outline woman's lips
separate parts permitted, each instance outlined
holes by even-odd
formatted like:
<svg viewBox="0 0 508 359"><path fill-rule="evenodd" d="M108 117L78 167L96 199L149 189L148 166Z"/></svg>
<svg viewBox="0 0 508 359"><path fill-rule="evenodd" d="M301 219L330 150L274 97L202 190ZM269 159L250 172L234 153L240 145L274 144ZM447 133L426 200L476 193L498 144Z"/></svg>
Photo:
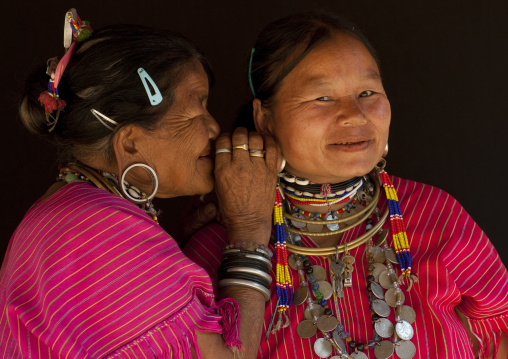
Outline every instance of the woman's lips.
<svg viewBox="0 0 508 359"><path fill-rule="evenodd" d="M212 160L211 153L211 148L208 148L200 154L198 158L200 160Z"/></svg>
<svg viewBox="0 0 508 359"><path fill-rule="evenodd" d="M370 142L369 140L362 140L360 141L345 141L328 145L329 148L335 150L339 150L345 152L356 152L365 150L368 146L369 146Z"/></svg>

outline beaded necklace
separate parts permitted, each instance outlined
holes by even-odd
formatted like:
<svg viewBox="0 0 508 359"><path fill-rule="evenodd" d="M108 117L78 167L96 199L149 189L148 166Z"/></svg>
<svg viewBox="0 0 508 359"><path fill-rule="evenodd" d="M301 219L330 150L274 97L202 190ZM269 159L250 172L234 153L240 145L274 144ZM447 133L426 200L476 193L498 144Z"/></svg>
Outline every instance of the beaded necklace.
<svg viewBox="0 0 508 359"><path fill-rule="evenodd" d="M282 198L280 188L277 188L276 193L276 198L274 212L275 242L277 263L276 266L276 294L278 299L277 310L279 317L274 329L275 330L289 326L289 319L285 313L287 309L293 302L293 289L291 277L289 273L287 258L286 237L283 215L282 214Z"/></svg>
<svg viewBox="0 0 508 359"><path fill-rule="evenodd" d="M411 275L411 259L408 240L396 192L384 168L385 162L381 162L378 174L387 196L389 213L395 251L391 250L386 244L380 247L386 237L386 230L379 232L380 226L384 220L380 216L379 210L375 208L375 217L379 223L374 228L372 218L366 218L366 231L373 230L379 233L377 245L373 246L372 235L368 239L366 250L368 261L367 275L369 305L373 313L372 317L375 336L368 343L368 348L373 348L377 359L389 358L395 351L401 359L410 359L415 355L416 349L410 340L413 334L411 324L414 320L414 311L409 307L403 305L404 296L399 284L405 277L409 277L408 292L417 277ZM334 317L327 301L331 296L322 294L324 284L328 294L328 282L318 281L314 273L315 269L305 256L296 254L295 264L299 274L300 287L295 291L295 305L307 303L311 318L302 321L296 328L300 337L309 338L315 335L318 328L324 337L317 339L314 345L314 353L323 358L329 358L334 348L339 358L368 358L362 351L366 345L354 342L341 323L338 308L338 300L344 295L343 287L352 286L347 280L353 269L354 257L348 254L346 243L345 254L339 260L339 246L335 247L338 254L330 259L330 277L332 284L336 317ZM300 244L298 232L291 225L293 221L286 220L285 225L292 243ZM318 220L325 215L301 211L288 199L288 209ZM312 292L320 305L316 305L312 300L308 286L302 275L303 270L302 262L311 285ZM386 317L390 312L390 306L395 308L395 327ZM402 275L399 280L391 263L400 263ZM344 340L354 352L348 355ZM363 222L364 218L353 224L350 228ZM395 334L393 341L381 339L388 338ZM386 266L378 262L386 261ZM382 288L387 289L386 295ZM379 273L382 268L382 278ZM376 281L383 281L381 285ZM317 308L322 308L322 313ZM386 297L386 302L382 300Z"/></svg>
<svg viewBox="0 0 508 359"><path fill-rule="evenodd" d="M73 163L61 167L57 179L59 181L65 181L68 183L79 181L92 183L97 187L105 190L124 198L121 192L118 188L118 179L116 175L103 171L95 171L94 169ZM153 203L150 201L142 204L135 204L152 217L157 224L159 224L158 217L161 212L155 209ZM134 186L130 185L125 180L126 188L130 194L138 197L139 198L146 198L146 194L142 192Z"/></svg>

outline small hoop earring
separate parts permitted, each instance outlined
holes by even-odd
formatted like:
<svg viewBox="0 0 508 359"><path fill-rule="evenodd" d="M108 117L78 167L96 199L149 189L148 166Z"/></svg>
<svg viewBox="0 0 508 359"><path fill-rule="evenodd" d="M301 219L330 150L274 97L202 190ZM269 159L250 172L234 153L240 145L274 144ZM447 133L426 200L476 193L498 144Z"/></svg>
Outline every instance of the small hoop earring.
<svg viewBox="0 0 508 359"><path fill-rule="evenodd" d="M281 173L283 170L286 164L286 161L283 155L282 158L282 163L280 169L279 167L278 173Z"/></svg>
<svg viewBox="0 0 508 359"><path fill-rule="evenodd" d="M389 148L388 143L387 143L385 147L384 151L382 155L382 158L386 158L386 157L388 153Z"/></svg>
<svg viewBox="0 0 508 359"><path fill-rule="evenodd" d="M158 180L157 175L154 169L147 165L142 163L134 163L125 169L122 174L120 182L120 187L124 195L131 201L137 204L142 204L150 202L154 198L156 193L158 189ZM129 188L126 188L126 184L128 184L125 180L126 172L136 167L141 167L145 169L149 174L152 180L153 190L151 194L146 197L142 196L142 192L134 186L129 186Z"/></svg>

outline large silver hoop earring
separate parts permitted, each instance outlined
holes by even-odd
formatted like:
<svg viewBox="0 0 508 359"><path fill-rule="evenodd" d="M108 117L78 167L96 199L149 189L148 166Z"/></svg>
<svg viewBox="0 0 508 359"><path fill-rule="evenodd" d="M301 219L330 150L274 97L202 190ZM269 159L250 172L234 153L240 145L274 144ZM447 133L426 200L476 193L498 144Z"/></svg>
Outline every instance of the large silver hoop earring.
<svg viewBox="0 0 508 359"><path fill-rule="evenodd" d="M158 189L158 180L157 175L154 169L146 164L140 163L134 163L125 169L122 174L120 182L120 187L124 195L131 201L137 204L143 204L149 202L154 198L156 193ZM150 195L146 196L140 190L135 187L128 184L125 179L127 172L136 167L141 167L145 169L149 174L152 180L153 190Z"/></svg>

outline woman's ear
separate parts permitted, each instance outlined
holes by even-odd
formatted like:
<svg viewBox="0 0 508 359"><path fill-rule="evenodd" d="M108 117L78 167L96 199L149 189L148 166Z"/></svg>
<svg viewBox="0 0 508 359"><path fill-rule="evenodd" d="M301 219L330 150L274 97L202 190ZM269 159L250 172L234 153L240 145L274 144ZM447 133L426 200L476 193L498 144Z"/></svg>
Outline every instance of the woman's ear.
<svg viewBox="0 0 508 359"><path fill-rule="evenodd" d="M260 99L254 99L252 104L253 106L253 117L256 129L259 133L264 134L264 133L273 134L272 129L272 123L271 119L270 114L266 108L262 104Z"/></svg>
<svg viewBox="0 0 508 359"><path fill-rule="evenodd" d="M113 149L118 168L119 175L125 168L131 164L139 161L138 159L140 155L139 150L140 140L142 139L141 130L138 126L129 125L122 128L116 132L113 138Z"/></svg>

